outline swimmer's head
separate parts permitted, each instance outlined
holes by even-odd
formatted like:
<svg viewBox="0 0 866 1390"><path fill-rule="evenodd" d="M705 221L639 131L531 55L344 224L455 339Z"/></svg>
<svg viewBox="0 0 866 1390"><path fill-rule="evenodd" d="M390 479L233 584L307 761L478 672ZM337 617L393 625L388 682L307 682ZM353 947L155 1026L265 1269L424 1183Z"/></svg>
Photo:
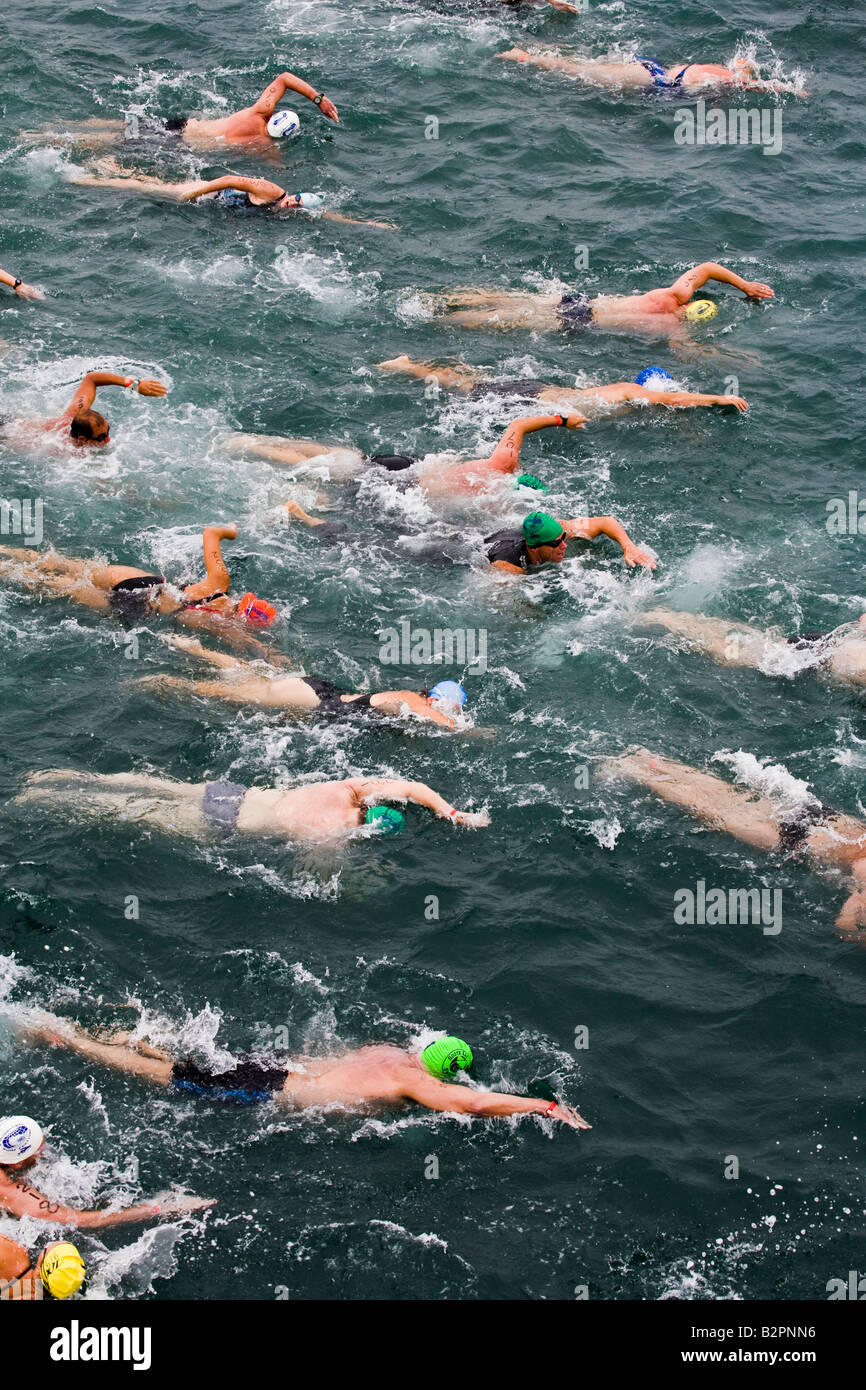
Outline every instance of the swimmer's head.
<svg viewBox="0 0 866 1390"><path fill-rule="evenodd" d="M109 426L107 420L98 412L91 410L86 410L78 413L73 417L70 423L70 435L77 446L103 445L109 442Z"/></svg>
<svg viewBox="0 0 866 1390"><path fill-rule="evenodd" d="M67 1242L53 1244L47 1248L40 1263L40 1278L45 1289L56 1299L65 1299L76 1293L85 1282L86 1272L83 1260L76 1246Z"/></svg>
<svg viewBox="0 0 866 1390"><path fill-rule="evenodd" d="M472 1065L473 1055L469 1045L457 1037L449 1036L430 1043L419 1055L421 1063L436 1078L442 1080L451 1080L459 1071L468 1071Z"/></svg>
<svg viewBox="0 0 866 1390"><path fill-rule="evenodd" d="M389 806L378 804L367 809L365 815L365 823L374 826L379 833L392 834L400 833L405 827L406 819L403 813Z"/></svg>
<svg viewBox="0 0 866 1390"><path fill-rule="evenodd" d="M45 1142L44 1132L36 1121L24 1115L11 1115L0 1118L0 1165L7 1167L16 1167L31 1163L41 1151Z"/></svg>
<svg viewBox="0 0 866 1390"><path fill-rule="evenodd" d="M300 126L299 116L293 110L282 110L273 114L267 124L267 134L275 139L280 139L290 137L298 133Z"/></svg>
<svg viewBox="0 0 866 1390"><path fill-rule="evenodd" d="M559 562L564 558L567 544L567 536L560 523L556 518L544 512L532 512L524 519L521 529L522 536L528 548L538 553L536 563Z"/></svg>
<svg viewBox="0 0 866 1390"><path fill-rule="evenodd" d="M262 627L267 627L271 625L277 616L277 610L268 602L259 598L251 592L246 592L239 600L236 611L236 616L255 626Z"/></svg>
<svg viewBox="0 0 866 1390"><path fill-rule="evenodd" d="M686 305L685 314L686 319L691 322L701 322L708 321L714 317L718 311L717 305L711 301L704 299L698 299Z"/></svg>
<svg viewBox="0 0 866 1390"><path fill-rule="evenodd" d="M650 366L641 371L635 379L635 385L651 387L649 389L668 389L666 383L673 383L673 378L662 367ZM652 386L653 381L658 381L660 385L654 388Z"/></svg>
<svg viewBox="0 0 866 1390"><path fill-rule="evenodd" d="M514 488L524 487L532 489L547 494L548 488L537 476L527 473L520 473L515 479Z"/></svg>
<svg viewBox="0 0 866 1390"><path fill-rule="evenodd" d="M466 691L460 682L450 681L440 681L427 692L427 697L431 702L451 706L459 710L465 706L468 698Z"/></svg>

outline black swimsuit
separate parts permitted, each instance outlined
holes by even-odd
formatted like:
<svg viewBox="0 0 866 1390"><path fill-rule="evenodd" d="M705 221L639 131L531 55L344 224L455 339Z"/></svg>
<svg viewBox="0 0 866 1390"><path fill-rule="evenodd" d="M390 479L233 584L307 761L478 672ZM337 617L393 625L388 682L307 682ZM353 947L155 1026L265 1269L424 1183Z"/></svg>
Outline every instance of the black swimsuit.
<svg viewBox="0 0 866 1390"><path fill-rule="evenodd" d="M470 389L467 399L478 400L490 395L495 396L509 397L516 396L528 399L537 398L541 391L546 388L546 383L537 379L516 379L503 382L483 382Z"/></svg>
<svg viewBox="0 0 866 1390"><path fill-rule="evenodd" d="M501 530L486 538L484 543L487 548L487 557L489 562L504 561L517 566L526 572L530 567L529 552L521 531L515 527Z"/></svg>
<svg viewBox="0 0 866 1390"><path fill-rule="evenodd" d="M229 1072L213 1073L188 1061L175 1063L172 1069L171 1086L212 1100L246 1105L266 1103L282 1090L289 1072L285 1069L256 1062L243 1056Z"/></svg>
<svg viewBox="0 0 866 1390"><path fill-rule="evenodd" d="M787 853L794 853L802 848L810 833L815 827L827 824L835 818L835 813L822 802L816 800L796 809L792 814L779 821L779 849Z"/></svg>
<svg viewBox="0 0 866 1390"><path fill-rule="evenodd" d="M344 715L350 711L359 710L370 715L381 715L380 711L371 704L372 695L368 694L345 700L341 697L350 693L329 681L305 676L300 678L312 689L319 699L316 711L326 717L335 717Z"/></svg>
<svg viewBox="0 0 866 1390"><path fill-rule="evenodd" d="M109 602L113 610L124 618L140 618L152 611L152 602L156 591L165 586L166 582L164 577L152 575L140 575L130 577L115 584L109 593Z"/></svg>

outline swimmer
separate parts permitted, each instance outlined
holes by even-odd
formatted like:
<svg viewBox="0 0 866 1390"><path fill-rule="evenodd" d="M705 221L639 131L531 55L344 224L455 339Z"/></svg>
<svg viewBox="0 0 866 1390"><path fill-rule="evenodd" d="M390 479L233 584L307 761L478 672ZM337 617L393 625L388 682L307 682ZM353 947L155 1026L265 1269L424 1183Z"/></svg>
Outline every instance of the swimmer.
<svg viewBox="0 0 866 1390"><path fill-rule="evenodd" d="M651 58L638 57L626 62L608 62L597 59L568 58L554 50L536 53L515 48L496 55L499 59L516 61L563 73L591 85L622 90L651 90L655 92L674 92L680 95L715 88L792 95L805 98L811 94L792 82L762 78L757 63L742 57L735 58L732 67L716 64L682 63L666 68Z"/></svg>
<svg viewBox="0 0 866 1390"><path fill-rule="evenodd" d="M168 393L163 383L150 379L137 379L106 372L88 372L81 381L70 403L60 416L41 421L0 416L0 441L14 447L25 448L48 442L65 445L71 442L74 447L102 447L110 442L109 424L103 415L91 408L99 389L110 386L135 389L143 397L162 398Z"/></svg>
<svg viewBox="0 0 866 1390"><path fill-rule="evenodd" d="M202 533L203 554L206 578L181 589L173 587L164 577L126 565L102 565L92 561L0 545L0 574L40 593L65 597L96 611L136 623L150 617L165 617L224 637L232 644L267 655L270 649L246 634L245 627L263 629L272 625L278 610L249 591L238 598L230 597L230 576L221 553L221 541L237 537L237 526L207 526Z"/></svg>
<svg viewBox="0 0 866 1390"><path fill-rule="evenodd" d="M632 541L621 524L612 517L586 517L562 520L543 512L533 512L525 518L520 528L505 528L485 538L487 558L492 567L513 574L524 574L537 567L549 563L560 563L564 560L568 543L571 539L592 540L602 535L612 538L622 549L624 561L630 569L637 565L653 571L658 563L649 552L639 549Z"/></svg>
<svg viewBox="0 0 866 1390"><path fill-rule="evenodd" d="M317 106L325 117L335 124L339 123L338 111L333 102L303 80L288 72L282 72L264 91L253 105L216 119L176 118L165 121L144 117L132 117L128 121L97 118L74 125L65 125L61 131L22 132L22 137L32 143L47 143L69 137L73 144L94 148L117 143L120 139L175 139L192 146L213 144L268 148L275 141L295 132L298 127L297 119L285 120L294 113L275 111L287 91L303 96Z"/></svg>
<svg viewBox="0 0 866 1390"><path fill-rule="evenodd" d="M19 298L42 300L46 297L43 292L37 288L26 283L21 279L0 268L0 284L10 287Z"/></svg>
<svg viewBox="0 0 866 1390"><path fill-rule="evenodd" d="M620 382L581 388L558 386L533 378L525 378L495 381L463 362L451 367L414 361L405 354L376 364L379 369L416 377L426 382L433 381L445 388L461 391L472 399L483 399L487 397L516 397L566 405L582 412L587 419L609 414L629 406L657 405L678 409L702 407L731 407L742 413L748 410L748 403L739 396L698 393L674 389L671 376L661 367L646 367L633 382Z"/></svg>
<svg viewBox="0 0 866 1390"><path fill-rule="evenodd" d="M252 788L226 781L191 784L156 776L135 773L95 774L70 770L51 770L29 775L26 788L11 804L24 805L49 801L52 805L93 817L116 815L137 824L191 837L237 832L250 836L308 841L341 839L366 826L379 833L392 833L404 829L405 815L384 803L395 801L416 803L452 824L474 829L490 825L488 812L460 812L425 784L392 778L358 777L304 784L289 790L278 788Z"/></svg>
<svg viewBox="0 0 866 1390"><path fill-rule="evenodd" d="M748 281L717 263L704 262L681 274L670 286L632 295L602 295L591 299L584 291L564 295L467 288L427 296L430 309L449 322L466 328L527 329L538 332L562 331L572 333L595 327L612 330L667 335L672 347L682 343L687 324L709 321L718 312L716 305L707 299L691 300L694 293L712 279L732 286L757 301L774 297L772 288L762 283Z"/></svg>
<svg viewBox="0 0 866 1390"><path fill-rule="evenodd" d="M227 673L226 678L217 680L189 680L167 675L144 676L136 682L182 693L222 699L232 703L257 706L268 709L292 709L314 712L326 718L344 717L356 713L367 717L382 716L395 718L407 715L451 729L460 727L453 716L466 706L467 696L462 684L443 680L428 691L395 690L361 694L349 692L328 681L305 676L268 676L260 668L231 655L207 649L197 639L173 636L166 639L169 644Z"/></svg>
<svg viewBox="0 0 866 1390"><path fill-rule="evenodd" d="M600 773L611 780L622 779L642 785L666 801L681 807L712 829L722 831L756 849L811 858L815 867L836 869L852 880L853 889L836 919L836 928L851 940L866 941L866 822L831 810L813 797L793 809L770 797L757 795L751 789L734 787L718 777L640 748L619 757L603 760Z"/></svg>
<svg viewBox="0 0 866 1390"><path fill-rule="evenodd" d="M521 446L527 435L543 429L558 427L581 429L587 421L584 415L573 413L520 417L509 425L492 454L485 458L443 466L422 466L410 479L430 497L481 494L519 470ZM233 435L222 441L220 448L235 454L245 453L294 468L296 477L318 470L330 478L343 481L356 477L367 468L376 467L391 473L401 473L419 463L418 456L381 454L369 456L358 451L309 440L294 440L271 436ZM286 507L295 517L309 525L322 524L302 511L295 502L289 502Z"/></svg>
<svg viewBox="0 0 866 1390"><path fill-rule="evenodd" d="M72 180L76 185L95 188L108 188L166 198L180 203L191 203L204 199L226 211L275 215L303 212L345 224L374 227L389 230L397 230L395 224L355 219L323 208L324 196L317 193L289 193L280 185L268 180L237 175L223 176L214 180L172 183L124 169L116 160L103 159L95 166L100 172L79 176Z"/></svg>
<svg viewBox="0 0 866 1390"><path fill-rule="evenodd" d="M25 1115L0 1117L0 1211L21 1218L27 1217L50 1222L55 1225L88 1229L101 1229L179 1215L214 1205L213 1200L180 1195L167 1194L143 1203L115 1211L103 1210L79 1210L53 1201L31 1185L27 1172L37 1161L45 1146L45 1136L39 1124ZM30 1024L23 1024L23 1036L29 1036ZM37 1024L33 1036L42 1037Z"/></svg>
<svg viewBox="0 0 866 1390"><path fill-rule="evenodd" d="M0 1236L0 1301L40 1301L47 1292L52 1298L64 1299L79 1291L86 1279L86 1271L83 1259L75 1246L67 1242L51 1242L43 1248L34 1265L26 1247L7 1237Z"/></svg>
<svg viewBox="0 0 866 1390"><path fill-rule="evenodd" d="M292 1110L334 1107L350 1111L414 1102L435 1111L481 1117L507 1117L534 1114L559 1121L574 1129L592 1128L569 1104L481 1090L453 1083L455 1077L468 1071L474 1062L470 1046L454 1036L437 1039L418 1053L393 1044L378 1044L324 1057L299 1056L284 1063L259 1061L244 1055L229 1072L218 1073L185 1059L177 1060L149 1045L133 1042L127 1033L99 1042L70 1022L42 1014L41 1021L26 1029L28 1038L71 1050L87 1059L179 1092L215 1101L249 1105L273 1102Z"/></svg>
<svg viewBox="0 0 866 1390"><path fill-rule="evenodd" d="M818 668L837 681L866 686L866 613L858 621L843 624L830 632L807 631L795 636L784 636L747 625L685 612L662 609L648 610L635 619L641 624L662 626L720 664L735 667L750 667L766 673L792 675L790 657L792 650L810 654L809 669Z"/></svg>

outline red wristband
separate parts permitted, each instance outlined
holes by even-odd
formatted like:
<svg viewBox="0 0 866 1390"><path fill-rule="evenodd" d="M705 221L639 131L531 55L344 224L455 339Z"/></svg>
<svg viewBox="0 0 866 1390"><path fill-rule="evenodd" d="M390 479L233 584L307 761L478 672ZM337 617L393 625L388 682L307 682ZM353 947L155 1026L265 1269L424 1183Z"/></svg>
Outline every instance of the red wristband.
<svg viewBox="0 0 866 1390"><path fill-rule="evenodd" d="M456 808L452 808L448 814L450 818L456 818L458 812Z"/></svg>
<svg viewBox="0 0 866 1390"><path fill-rule="evenodd" d="M544 1114L547 1116L552 1115L557 1108L557 1102L553 1102L545 1109Z"/></svg>
<svg viewBox="0 0 866 1390"><path fill-rule="evenodd" d="M556 414L554 417L557 426L561 426L565 423L563 418L560 414Z"/></svg>

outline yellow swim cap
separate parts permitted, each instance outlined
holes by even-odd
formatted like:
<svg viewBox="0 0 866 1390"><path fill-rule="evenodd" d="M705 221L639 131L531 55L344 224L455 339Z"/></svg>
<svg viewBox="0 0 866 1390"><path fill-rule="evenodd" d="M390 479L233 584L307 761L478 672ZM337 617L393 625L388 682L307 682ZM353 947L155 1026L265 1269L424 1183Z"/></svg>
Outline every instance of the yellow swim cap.
<svg viewBox="0 0 866 1390"><path fill-rule="evenodd" d="M717 314L718 310L717 305L711 301L704 299L696 300L688 304L685 311L685 315L688 320L692 322L697 322L710 320Z"/></svg>
<svg viewBox="0 0 866 1390"><path fill-rule="evenodd" d="M77 1248L72 1243L61 1243L56 1245L47 1252L43 1259L40 1270L41 1279L44 1286L54 1298L64 1299L76 1293L84 1283L86 1276L85 1265Z"/></svg>

